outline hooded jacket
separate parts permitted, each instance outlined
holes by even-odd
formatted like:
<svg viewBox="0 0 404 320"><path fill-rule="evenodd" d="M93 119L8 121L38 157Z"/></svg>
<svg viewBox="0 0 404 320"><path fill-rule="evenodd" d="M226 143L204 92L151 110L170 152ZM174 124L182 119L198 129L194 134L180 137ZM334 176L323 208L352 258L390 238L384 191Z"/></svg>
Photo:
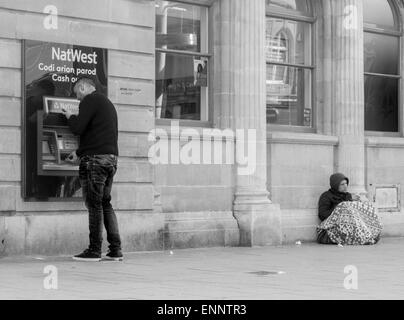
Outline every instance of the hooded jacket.
<svg viewBox="0 0 404 320"><path fill-rule="evenodd" d="M322 194L319 199L318 206L318 215L321 221L325 220L329 217L336 206L340 203L344 201L353 201L352 196L349 192L343 193L345 192L339 192L338 190L340 183L345 179L349 185L349 179L344 175L340 173L336 173L330 176L330 189Z"/></svg>

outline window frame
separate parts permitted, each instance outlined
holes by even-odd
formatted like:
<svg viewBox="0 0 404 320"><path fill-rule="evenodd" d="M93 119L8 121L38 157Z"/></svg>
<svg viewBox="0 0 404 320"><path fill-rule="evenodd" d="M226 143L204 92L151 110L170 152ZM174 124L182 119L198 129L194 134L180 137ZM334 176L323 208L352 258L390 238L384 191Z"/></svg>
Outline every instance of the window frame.
<svg viewBox="0 0 404 320"><path fill-rule="evenodd" d="M266 7L265 12L266 18L277 18L285 20L308 23L310 26L310 58L311 62L309 65L303 64L282 63L276 62L269 62L265 60L265 65L277 65L295 68L300 68L304 70L310 70L310 84L309 93L311 97L310 106L311 104L312 123L311 127L291 125L286 125L266 123L267 131L295 132L304 133L317 133L317 119L316 88L315 89L317 67L315 62L317 61L316 54L317 38L314 36L317 25L317 19L316 17L305 12L283 8L269 4ZM312 15L314 11L311 1L307 1L309 7L309 11Z"/></svg>
<svg viewBox="0 0 404 320"><path fill-rule="evenodd" d="M365 23L363 16L363 39L366 33L370 33L398 38L398 63L397 74L386 74L367 72L364 70L363 76L374 76L398 80L398 95L397 99L398 107L398 132L390 131L383 131L365 130L365 136L395 137L403 137L404 133L404 129L403 127L404 121L403 117L404 115L402 103L404 101L403 96L403 91L404 93L402 74L403 76L403 61L402 57L403 51L403 40L402 34L403 28L399 13L400 9L396 2L391 0L384 0L387 1L392 11L394 22L394 28L383 27L376 24ZM365 83L363 89L365 91ZM364 128L366 124L364 123Z"/></svg>
<svg viewBox="0 0 404 320"><path fill-rule="evenodd" d="M211 24L210 9L215 0L168 0L168 2L173 2L188 5L197 6L206 9L205 12L204 17L201 17L201 51L177 50L159 48L155 45L155 60L158 53L163 53L186 56L205 57L208 59L208 85L205 90L205 94L201 92L201 115L200 113L201 120L187 119L157 118L154 112L154 117L156 125L165 126L170 125L172 121L179 121L180 126L203 127L212 127L212 112L211 108L212 104L211 101L212 99L210 89L212 85L212 59L213 55L211 52L212 45L210 36L211 30ZM207 50L202 50L204 46ZM154 109L156 112L156 103ZM205 21L204 26L202 21ZM155 33L156 35L156 28Z"/></svg>

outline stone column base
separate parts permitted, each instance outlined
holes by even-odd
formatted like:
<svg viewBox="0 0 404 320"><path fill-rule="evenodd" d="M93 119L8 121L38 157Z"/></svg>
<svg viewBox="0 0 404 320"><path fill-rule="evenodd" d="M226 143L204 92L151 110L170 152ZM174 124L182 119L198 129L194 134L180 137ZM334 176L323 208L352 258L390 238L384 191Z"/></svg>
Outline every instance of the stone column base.
<svg viewBox="0 0 404 320"><path fill-rule="evenodd" d="M252 204L254 203L236 204L234 206L234 216L238 223L240 235L240 246L255 246L278 245L282 244L281 212L279 204L274 204L269 202L265 203L260 203Z"/></svg>

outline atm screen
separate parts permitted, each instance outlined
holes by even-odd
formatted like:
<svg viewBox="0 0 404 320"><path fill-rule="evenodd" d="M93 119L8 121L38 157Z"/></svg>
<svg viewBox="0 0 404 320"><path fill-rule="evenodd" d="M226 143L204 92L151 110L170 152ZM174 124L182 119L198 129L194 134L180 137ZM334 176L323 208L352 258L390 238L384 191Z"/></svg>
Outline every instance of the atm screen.
<svg viewBox="0 0 404 320"><path fill-rule="evenodd" d="M77 150L79 146L77 137L73 135L64 133L58 133L57 137L58 149L59 149L61 154L69 153L67 154L69 154L73 151Z"/></svg>

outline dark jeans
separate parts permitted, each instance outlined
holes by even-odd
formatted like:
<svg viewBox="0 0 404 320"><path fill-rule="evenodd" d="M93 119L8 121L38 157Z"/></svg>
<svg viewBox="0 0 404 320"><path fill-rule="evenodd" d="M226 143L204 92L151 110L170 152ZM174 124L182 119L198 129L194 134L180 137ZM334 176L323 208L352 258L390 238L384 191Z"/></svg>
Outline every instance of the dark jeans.
<svg viewBox="0 0 404 320"><path fill-rule="evenodd" d="M113 179L117 169L117 157L113 155L96 155L94 156L84 156L80 158L79 173L80 182L82 187L83 195L89 214L89 229L90 233L89 238L90 242L89 249L97 253L101 253L103 227L102 226L103 222L107 233L107 239L109 243L109 249L112 251L121 250L121 243L116 215L110 202Z"/></svg>

